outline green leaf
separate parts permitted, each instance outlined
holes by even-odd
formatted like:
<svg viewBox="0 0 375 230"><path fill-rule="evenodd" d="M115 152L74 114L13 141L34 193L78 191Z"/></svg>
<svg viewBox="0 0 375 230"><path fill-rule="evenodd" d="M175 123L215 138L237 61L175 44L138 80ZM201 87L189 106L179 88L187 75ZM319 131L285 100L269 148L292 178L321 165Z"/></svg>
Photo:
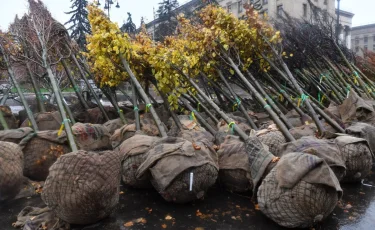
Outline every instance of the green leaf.
<svg viewBox="0 0 375 230"><path fill-rule="evenodd" d="M235 73L233 69L230 69L229 71L233 76Z"/></svg>

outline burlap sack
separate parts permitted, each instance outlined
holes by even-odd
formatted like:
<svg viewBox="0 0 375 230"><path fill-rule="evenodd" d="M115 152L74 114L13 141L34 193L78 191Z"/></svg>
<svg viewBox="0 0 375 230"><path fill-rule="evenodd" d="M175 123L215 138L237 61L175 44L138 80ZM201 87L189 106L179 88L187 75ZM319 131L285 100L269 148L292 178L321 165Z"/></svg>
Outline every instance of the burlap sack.
<svg viewBox="0 0 375 230"><path fill-rule="evenodd" d="M179 130L179 129L172 118L169 119L168 124L167 126L169 130L168 132L168 136L177 136L179 132L183 131L184 130L188 130L203 131L204 129L193 119L190 116L186 115L179 115L178 118L182 127L183 130Z"/></svg>
<svg viewBox="0 0 375 230"><path fill-rule="evenodd" d="M30 134L33 133L33 129L29 127L25 127L23 128L8 130L1 130L0 133L0 141L10 142L18 144L24 138Z"/></svg>
<svg viewBox="0 0 375 230"><path fill-rule="evenodd" d="M335 139L336 144L337 144L340 150L341 156L345 163L346 169L346 174L342 181L345 182L358 182L365 178L371 171L373 163L373 154L370 149L365 139L358 138L350 136L344 135L345 136L340 136Z"/></svg>
<svg viewBox="0 0 375 230"><path fill-rule="evenodd" d="M346 99L344 101L338 108L342 121L346 124L349 124L353 122L359 121L372 124L375 123L375 114L373 106L365 101L363 98L359 97L357 93L353 90L351 90L349 97Z"/></svg>
<svg viewBox="0 0 375 230"><path fill-rule="evenodd" d="M210 145L213 145L215 137L209 132L204 130L199 131L193 130L184 130L180 132L179 132L177 136L178 137L180 137L193 143L198 142L204 139L206 139L208 142L209 140Z"/></svg>
<svg viewBox="0 0 375 230"><path fill-rule="evenodd" d="M280 149L281 145L287 142L284 136L278 129L275 125L270 125L267 129L257 130L256 135L261 142L267 146L268 146L269 150L273 155L277 156L279 155L281 150Z"/></svg>
<svg viewBox="0 0 375 230"><path fill-rule="evenodd" d="M253 188L253 184L250 171L250 165L247 159L247 154L245 148L245 144L241 141L239 137L231 135L227 135L223 143L221 144L217 153L219 158L219 179L220 183L227 189L234 192L242 192L251 191Z"/></svg>
<svg viewBox="0 0 375 230"><path fill-rule="evenodd" d="M20 228L27 230L40 230L44 229L53 230L71 230L70 225L57 217L56 215L50 208L46 207L42 208L26 206L17 216L17 222L13 223L13 227Z"/></svg>
<svg viewBox="0 0 375 230"><path fill-rule="evenodd" d="M34 114L34 115L38 128L39 131L50 130L58 130L60 127L62 123L62 119L60 114L58 111L54 111L52 112L40 113ZM31 124L28 118L21 124L21 127L31 127Z"/></svg>
<svg viewBox="0 0 375 230"><path fill-rule="evenodd" d="M77 145L80 150L92 151L93 150L107 150L112 148L110 140L110 135L107 129L102 125L98 124L77 123L72 126L72 131ZM61 136L65 136L65 133Z"/></svg>
<svg viewBox="0 0 375 230"><path fill-rule="evenodd" d="M368 143L370 148L373 153L375 152L375 127L366 123L358 122L353 125L346 128L346 133L350 135L365 139Z"/></svg>
<svg viewBox="0 0 375 230"><path fill-rule="evenodd" d="M215 183L218 173L218 162L217 155L214 149L210 146L208 141L204 139L194 144L184 139L168 137L154 143L153 147L149 150L147 158L143 164L138 168L137 177L139 178L145 174L149 169L152 176L151 182L155 188L162 196L167 201L179 203L184 203L203 198L208 188Z"/></svg>
<svg viewBox="0 0 375 230"><path fill-rule="evenodd" d="M13 114L9 106L5 105L0 105L0 109L4 117L5 121L7 124L9 129L14 129L18 128L18 122L14 115ZM5 128L0 124L0 130L2 130Z"/></svg>
<svg viewBox="0 0 375 230"><path fill-rule="evenodd" d="M134 135L136 131L136 127L134 123L129 123L116 130L110 139L113 148L114 148L118 147L122 142L131 137L134 136ZM140 126L141 130L145 135L154 136L159 136L159 131L154 120L153 119L151 113L146 113L148 114L141 115L140 118Z"/></svg>
<svg viewBox="0 0 375 230"><path fill-rule="evenodd" d="M76 115L75 118L76 121L82 123L100 124L104 124L107 121L100 109L99 107L94 107L96 108L91 108L81 112ZM116 110L112 107L105 106L104 109L106 112L109 118L110 119L114 119L118 118L118 114Z"/></svg>
<svg viewBox="0 0 375 230"><path fill-rule="evenodd" d="M148 188L152 187L150 181L151 175L147 172L142 176L138 178L136 177L136 173L140 165L144 162L147 157L150 146L155 142L161 138L144 135L136 134L136 135L126 140L119 146L118 150L122 160L122 179L125 184L131 186L135 188Z"/></svg>
<svg viewBox="0 0 375 230"><path fill-rule="evenodd" d="M79 151L66 154L59 158L56 162L50 169L50 173L43 187L42 198L46 205L55 212L58 217L67 222L73 224L92 224L108 216L113 210L119 200L121 169L121 162L119 154L115 151L95 152L87 152L79 149Z"/></svg>
<svg viewBox="0 0 375 230"><path fill-rule="evenodd" d="M342 190L336 177L324 160L314 155L302 153L290 153L283 156L279 162L265 178L259 188L257 195L260 210L268 217L283 227L294 228L303 228L310 227L326 218L332 212L342 195Z"/></svg>
<svg viewBox="0 0 375 230"><path fill-rule="evenodd" d="M310 136L315 136L318 131L318 130L315 124L313 123L309 123L307 126L306 124L299 127L295 127L289 130L289 131L293 137L297 140L303 137Z"/></svg>
<svg viewBox="0 0 375 230"><path fill-rule="evenodd" d="M301 139L281 145L281 152L279 156L281 157L292 152L299 152L311 154L316 156L325 160L325 161L335 174L338 180L341 181L345 175L346 171L345 161L342 158L341 153L335 141L334 140L320 139L311 136L309 137L302 137Z"/></svg>
<svg viewBox="0 0 375 230"><path fill-rule="evenodd" d="M13 143L0 141L0 202L2 201L9 200L15 197L21 189L23 180L23 170L24 158L21 149L18 145Z"/></svg>
<svg viewBox="0 0 375 230"><path fill-rule="evenodd" d="M108 121L102 125L108 130L108 131L112 136L116 130L121 128L123 125L124 127L124 125L120 118L116 119Z"/></svg>
<svg viewBox="0 0 375 230"><path fill-rule="evenodd" d="M62 155L71 151L66 137L62 135L58 137L58 131L41 131L36 133L32 133L27 136L20 142L24 155L25 163L23 172L25 176L33 180L38 181L43 181L47 178L48 174L49 167Z"/></svg>

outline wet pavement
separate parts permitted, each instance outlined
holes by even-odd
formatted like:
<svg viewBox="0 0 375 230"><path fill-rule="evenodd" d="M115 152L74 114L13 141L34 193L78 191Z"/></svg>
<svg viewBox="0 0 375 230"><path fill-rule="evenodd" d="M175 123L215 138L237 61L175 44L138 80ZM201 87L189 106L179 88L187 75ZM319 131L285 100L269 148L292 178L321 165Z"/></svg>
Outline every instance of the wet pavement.
<svg viewBox="0 0 375 230"><path fill-rule="evenodd" d="M183 205L174 204L165 202L155 190L136 190L122 186L121 189L120 202L115 211L111 216L98 223L88 226L71 226L75 230L114 230L137 229L173 229L202 230L215 229L219 230L256 229L265 229L269 230L280 229L284 229L265 217L260 211L256 210L254 205L251 200L251 194L234 194L226 191L217 185L209 191L205 200ZM371 174L364 182L365 186L360 183L354 184L343 184L344 196L331 215L321 224L315 227L316 230L366 230L375 229L375 188L367 185L375 186L375 174ZM26 198L14 201L7 204L0 204L0 230L14 229L11 224L16 221L16 217L23 207L30 206L42 207L44 202L38 197Z"/></svg>

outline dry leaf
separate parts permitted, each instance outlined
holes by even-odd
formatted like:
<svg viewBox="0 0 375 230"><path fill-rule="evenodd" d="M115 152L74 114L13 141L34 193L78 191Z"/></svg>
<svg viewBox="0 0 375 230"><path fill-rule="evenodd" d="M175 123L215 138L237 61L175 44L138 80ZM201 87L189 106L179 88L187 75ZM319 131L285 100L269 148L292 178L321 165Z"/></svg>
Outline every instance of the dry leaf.
<svg viewBox="0 0 375 230"><path fill-rule="evenodd" d="M148 221L144 218L139 218L134 221L137 223L142 224L146 224L147 222Z"/></svg>
<svg viewBox="0 0 375 230"><path fill-rule="evenodd" d="M135 224L131 221L128 222L123 225L126 227L130 227L134 225Z"/></svg>
<svg viewBox="0 0 375 230"><path fill-rule="evenodd" d="M163 229L167 228L167 225L166 224L162 224L161 226Z"/></svg>
<svg viewBox="0 0 375 230"><path fill-rule="evenodd" d="M260 210L259 205L257 204L255 204L255 210Z"/></svg>
<svg viewBox="0 0 375 230"><path fill-rule="evenodd" d="M173 218L169 215L168 214L165 218L165 220L172 220Z"/></svg>
<svg viewBox="0 0 375 230"><path fill-rule="evenodd" d="M198 209L196 212L196 216L202 216L202 214Z"/></svg>
<svg viewBox="0 0 375 230"><path fill-rule="evenodd" d="M119 194L120 194L120 195L125 193L122 191L121 190Z"/></svg>
<svg viewBox="0 0 375 230"><path fill-rule="evenodd" d="M202 227L196 227L195 230L204 230L204 228Z"/></svg>

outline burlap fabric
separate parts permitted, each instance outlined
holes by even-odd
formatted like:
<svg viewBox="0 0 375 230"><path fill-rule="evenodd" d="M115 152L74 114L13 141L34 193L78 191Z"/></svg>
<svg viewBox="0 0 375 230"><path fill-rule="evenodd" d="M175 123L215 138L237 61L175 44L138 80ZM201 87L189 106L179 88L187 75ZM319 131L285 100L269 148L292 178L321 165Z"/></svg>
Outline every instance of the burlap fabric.
<svg viewBox="0 0 375 230"><path fill-rule="evenodd" d="M346 174L342 181L345 182L358 182L365 178L371 171L373 163L373 154L370 149L365 139L358 138L344 135L345 136L340 136L335 139L335 141L338 146L340 150L342 159L345 163L346 169Z"/></svg>
<svg viewBox="0 0 375 230"><path fill-rule="evenodd" d="M267 146L268 146L270 152L274 155L278 156L280 153L280 148L282 144L286 143L286 140L282 133L280 132L276 126L277 125L272 125L267 128L268 129L257 130L256 135L261 142Z"/></svg>
<svg viewBox="0 0 375 230"><path fill-rule="evenodd" d="M179 120L183 130L191 130L200 131L204 130L193 118L193 120L187 115L179 115L178 118ZM172 118L171 117L168 121L168 122L167 126L169 130L168 132L168 136L177 136L180 131L179 129Z"/></svg>
<svg viewBox="0 0 375 230"><path fill-rule="evenodd" d="M375 127L366 123L358 122L351 126L350 126L346 129L346 133L350 135L365 139L368 143L370 148L373 153L375 152Z"/></svg>
<svg viewBox="0 0 375 230"><path fill-rule="evenodd" d="M297 140L303 137L308 136L315 136L318 131L318 130L315 124L313 123L309 123L308 125L306 124L299 127L295 127L289 130L289 131L293 137Z"/></svg>
<svg viewBox="0 0 375 230"><path fill-rule="evenodd" d="M257 195L260 210L268 217L283 227L294 228L303 228L310 227L326 218L333 210L342 195L342 190L336 177L324 160L314 155L302 153L290 153L283 156L279 162L265 178L259 188Z"/></svg>
<svg viewBox="0 0 375 230"><path fill-rule="evenodd" d="M121 174L121 161L118 152L114 151L94 152L90 152L79 150L79 151L66 154L59 158L56 162L50 169L49 176L45 182L42 194L42 198L46 205L55 212L58 217L67 222L73 224L92 224L108 216L112 211L118 202L120 189L119 189Z"/></svg>
<svg viewBox="0 0 375 230"><path fill-rule="evenodd" d="M62 119L60 114L57 110L53 112L40 113L34 114L34 115L39 131L50 130L58 130L60 127L62 123ZM32 125L31 124L28 118L21 124L21 127L29 127Z"/></svg>
<svg viewBox="0 0 375 230"><path fill-rule="evenodd" d="M257 138L254 130L252 130L249 137L245 143L245 148L247 155L250 167L250 171L253 183L253 190L254 194L261 181L271 170L273 166L272 161L275 157L273 154L268 151L268 147L266 146Z"/></svg>
<svg viewBox="0 0 375 230"><path fill-rule="evenodd" d="M110 135L108 131L104 126L99 124L75 123L72 127L72 131L77 145L80 150L92 151L93 150L107 150L112 148L110 140L111 135ZM66 136L65 131L62 135L62 136Z"/></svg>
<svg viewBox="0 0 375 230"><path fill-rule="evenodd" d="M338 106L338 112L339 110L341 120L346 124L350 124L353 122L359 121L368 123L372 124L375 123L375 115L373 106L357 95L357 93L353 90L352 89L348 98L344 100L342 104Z"/></svg>
<svg viewBox="0 0 375 230"><path fill-rule="evenodd" d="M4 117L5 121L7 124L9 129L14 129L18 128L18 122L14 115L13 114L9 106L5 105L0 105L0 109ZM0 130L2 130L5 128L0 124Z"/></svg>
<svg viewBox="0 0 375 230"><path fill-rule="evenodd" d="M18 145L13 143L0 141L0 202L2 201L11 199L15 197L21 189L23 180L23 170L24 158L21 149Z"/></svg>
<svg viewBox="0 0 375 230"><path fill-rule="evenodd" d="M99 107L94 107L96 108L91 108L79 113L79 114L75 116L76 121L82 123L102 124L103 124L107 121L103 115ZM109 119L114 119L118 118L118 114L116 110L115 109L111 107L105 106L104 108L107 113Z"/></svg>
<svg viewBox="0 0 375 230"><path fill-rule="evenodd" d="M150 180L151 176L149 172L147 172L139 178L136 177L136 173L140 165L144 162L147 157L148 151L153 143L160 139L159 137L155 137L137 134L132 137L126 140L119 146L118 150L120 155L122 159L122 179L125 184L131 186L135 188L148 188L152 187Z"/></svg>
<svg viewBox="0 0 375 230"><path fill-rule="evenodd" d="M160 193L165 200L170 202L183 203L189 202L204 197L207 189L215 183L218 173L218 161L216 151L210 146L208 141L204 139L194 144L181 138L166 137L154 143L153 147L149 150L147 158L143 164L139 168L137 174L138 178L142 176L150 169L152 177L151 181L156 190ZM190 180L191 172L194 179ZM189 191L190 186L192 187L192 191Z"/></svg>
<svg viewBox="0 0 375 230"><path fill-rule="evenodd" d="M32 133L27 136L20 142L24 155L25 163L23 172L25 176L33 180L39 181L43 181L47 178L48 174L48 170L51 165L62 155L71 151L66 137L62 135L58 137L58 131L41 131L36 133Z"/></svg>
<svg viewBox="0 0 375 230"><path fill-rule="evenodd" d="M285 116L290 124L294 127L299 127L307 123L311 123L313 122L311 118L307 115L305 113L305 115L301 117L296 111L297 110L292 109L286 114L285 115Z"/></svg>
<svg viewBox="0 0 375 230"><path fill-rule="evenodd" d="M124 127L124 125L120 118L116 119L108 121L102 125L108 130L108 131L112 136L116 130L121 128L123 125Z"/></svg>
<svg viewBox="0 0 375 230"><path fill-rule="evenodd" d="M26 127L22 128L9 130L1 130L0 133L0 141L10 142L18 144L24 138L30 134L33 133L33 129L28 127Z"/></svg>
<svg viewBox="0 0 375 230"><path fill-rule="evenodd" d="M282 156L292 152L299 152L311 154L316 156L325 160L325 161L335 174L338 180L341 181L346 173L346 168L344 160L342 158L339 148L334 140L320 139L311 136L309 137L304 137L298 140L281 145L281 152L279 156L282 157Z"/></svg>
<svg viewBox="0 0 375 230"><path fill-rule="evenodd" d="M244 118L232 116L234 118L232 118L238 127L247 134L249 134L251 130L251 127L247 124L245 119ZM226 123L222 118L218 124L217 123L217 128L219 132L225 132L232 135L236 135L235 131L233 134L231 128L229 128L227 123Z"/></svg>
<svg viewBox="0 0 375 230"><path fill-rule="evenodd" d="M134 135L136 131L136 127L134 123L129 123L116 130L110 139L111 141L112 147L115 148L119 146L122 142L131 137L134 136ZM148 114L141 115L140 118L140 126L141 130L145 135L154 136L159 136L159 131L154 120L153 119L151 113L146 113Z"/></svg>
<svg viewBox="0 0 375 230"><path fill-rule="evenodd" d="M250 171L250 165L247 159L247 155L244 142L241 141L239 137L231 135L227 135L225 138L223 143L221 144L217 153L219 158L219 180L222 185L227 189L234 192L242 192L251 191L253 188L253 184Z"/></svg>
<svg viewBox="0 0 375 230"><path fill-rule="evenodd" d="M45 229L52 230L69 230L71 229L69 224L58 218L54 212L50 208L46 207L42 208L26 206L17 216L17 221L12 225L17 228L21 228L21 226L23 230L47 230Z"/></svg>
<svg viewBox="0 0 375 230"><path fill-rule="evenodd" d="M207 131L201 130L202 131L190 130L184 130L180 132L179 132L177 136L189 141L193 143L201 141L201 140L206 139L208 142L209 140L210 145L213 145L215 139L213 135Z"/></svg>

